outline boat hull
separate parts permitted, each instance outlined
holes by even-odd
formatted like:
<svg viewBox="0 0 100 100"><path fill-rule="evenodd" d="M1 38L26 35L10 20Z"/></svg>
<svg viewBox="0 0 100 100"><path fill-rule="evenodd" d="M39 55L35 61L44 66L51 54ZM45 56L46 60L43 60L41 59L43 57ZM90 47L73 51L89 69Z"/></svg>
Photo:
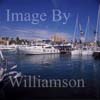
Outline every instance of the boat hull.
<svg viewBox="0 0 100 100"><path fill-rule="evenodd" d="M96 59L100 59L100 51L96 51L93 53L93 57Z"/></svg>
<svg viewBox="0 0 100 100"><path fill-rule="evenodd" d="M93 51L91 50L73 50L72 52L71 50L71 55L82 55L83 56L88 55L86 56L90 55L93 55Z"/></svg>
<svg viewBox="0 0 100 100"><path fill-rule="evenodd" d="M93 55L93 51L91 50L85 50L87 51L82 51L82 55Z"/></svg>
<svg viewBox="0 0 100 100"><path fill-rule="evenodd" d="M81 55L81 50L72 50L71 53L72 57L74 55Z"/></svg>
<svg viewBox="0 0 100 100"><path fill-rule="evenodd" d="M54 48L52 49L45 49L41 48L43 49L39 48L29 47L28 48L22 47L20 48L17 49L17 50L19 54L31 55L44 54L57 54L61 52L59 50Z"/></svg>

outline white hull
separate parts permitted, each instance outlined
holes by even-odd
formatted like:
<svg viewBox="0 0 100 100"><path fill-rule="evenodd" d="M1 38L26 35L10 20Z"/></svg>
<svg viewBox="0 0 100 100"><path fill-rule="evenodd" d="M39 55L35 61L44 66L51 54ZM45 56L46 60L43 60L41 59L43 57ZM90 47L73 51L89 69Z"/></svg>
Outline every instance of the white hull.
<svg viewBox="0 0 100 100"><path fill-rule="evenodd" d="M0 50L16 50L16 45L0 45Z"/></svg>
<svg viewBox="0 0 100 100"><path fill-rule="evenodd" d="M93 55L93 51L91 50L83 50L82 53L82 55Z"/></svg>
<svg viewBox="0 0 100 100"><path fill-rule="evenodd" d="M71 55L81 55L81 50L72 50L71 53Z"/></svg>
<svg viewBox="0 0 100 100"><path fill-rule="evenodd" d="M19 50L17 50L19 54L25 54L30 55L43 54L57 54L61 52L57 49L53 48L48 49L50 48L46 49L48 48L44 49L46 48L40 48L33 46L29 47L21 47L17 49Z"/></svg>
<svg viewBox="0 0 100 100"><path fill-rule="evenodd" d="M71 55L84 55L82 56L86 55L88 56L89 55L93 55L93 50L73 50L72 52L71 50Z"/></svg>

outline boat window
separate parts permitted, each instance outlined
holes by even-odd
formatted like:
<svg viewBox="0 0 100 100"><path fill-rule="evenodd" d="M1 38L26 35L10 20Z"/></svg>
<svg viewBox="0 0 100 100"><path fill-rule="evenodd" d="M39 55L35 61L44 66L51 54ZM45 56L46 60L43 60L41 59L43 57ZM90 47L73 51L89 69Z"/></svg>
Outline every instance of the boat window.
<svg viewBox="0 0 100 100"><path fill-rule="evenodd" d="M44 47L47 48L52 48L50 47Z"/></svg>

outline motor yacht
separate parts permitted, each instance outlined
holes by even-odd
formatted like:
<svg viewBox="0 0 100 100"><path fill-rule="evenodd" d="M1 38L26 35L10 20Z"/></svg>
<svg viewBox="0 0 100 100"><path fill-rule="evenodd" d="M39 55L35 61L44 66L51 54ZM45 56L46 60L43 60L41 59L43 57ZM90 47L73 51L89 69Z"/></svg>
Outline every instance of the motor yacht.
<svg viewBox="0 0 100 100"><path fill-rule="evenodd" d="M17 52L20 54L24 54L31 55L34 54L32 55L39 54L56 54L60 53L59 49L56 48L52 45L43 43L41 44L40 42L39 44L35 44L30 46L29 45L25 46L21 46L17 47Z"/></svg>

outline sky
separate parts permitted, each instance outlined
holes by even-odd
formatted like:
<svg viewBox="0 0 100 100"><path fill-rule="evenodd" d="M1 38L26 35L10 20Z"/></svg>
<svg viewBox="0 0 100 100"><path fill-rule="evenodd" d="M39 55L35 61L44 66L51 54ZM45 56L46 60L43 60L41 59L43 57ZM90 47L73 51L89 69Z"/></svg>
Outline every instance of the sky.
<svg viewBox="0 0 100 100"><path fill-rule="evenodd" d="M88 20L88 16L90 17L90 21L88 33L87 32L88 39L93 40L94 36L93 32L96 28L97 18L98 10L100 2L100 0L0 0L0 37L6 36L13 37L15 37L14 38L18 36L22 38L29 39L31 39L35 37L39 38L43 38L47 39L51 37L54 34L60 34L65 36L69 40L73 39L74 30L76 21L76 17L78 13L79 19L79 23L81 24L82 28L83 31L85 32L87 20ZM41 14L42 13L46 13L47 15L47 20L43 22L39 22L38 24L33 24L30 22L24 22L26 21L21 22L11 21L7 22L7 14L6 10L9 9L11 13L24 13L22 14L28 13L32 14L33 13L37 13ZM56 22L52 21L53 13L52 15L52 10L60 10L61 12L62 19L58 22ZM63 14L64 12L67 16L69 12L70 13L70 17L68 19L66 24L63 24L64 18ZM76 33L76 37L79 38L80 34L78 33Z"/></svg>

